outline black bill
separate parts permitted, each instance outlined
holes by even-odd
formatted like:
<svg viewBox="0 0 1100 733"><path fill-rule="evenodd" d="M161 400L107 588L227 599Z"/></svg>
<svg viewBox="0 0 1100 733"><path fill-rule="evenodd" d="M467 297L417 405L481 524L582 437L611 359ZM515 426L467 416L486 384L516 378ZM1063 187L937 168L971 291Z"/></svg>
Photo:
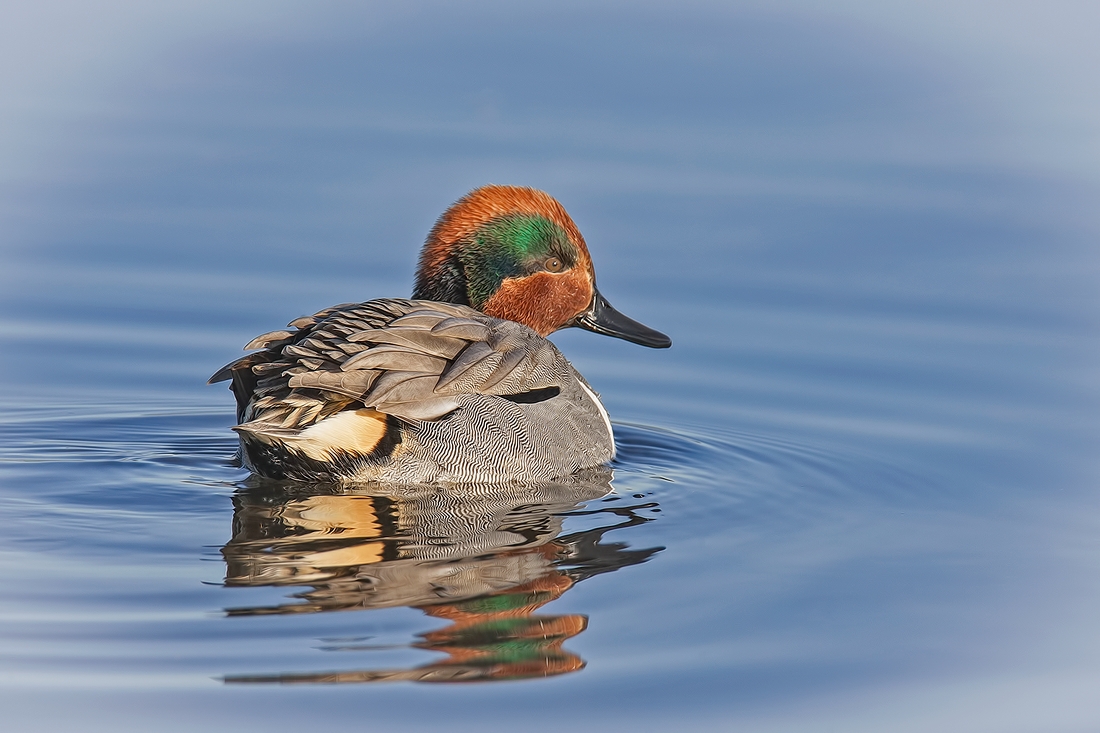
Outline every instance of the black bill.
<svg viewBox="0 0 1100 733"><path fill-rule="evenodd" d="M615 337L652 348L667 348L671 346L671 339L664 334L635 321L614 309L600 293L596 290L592 303L587 311L577 316L572 325L597 333Z"/></svg>

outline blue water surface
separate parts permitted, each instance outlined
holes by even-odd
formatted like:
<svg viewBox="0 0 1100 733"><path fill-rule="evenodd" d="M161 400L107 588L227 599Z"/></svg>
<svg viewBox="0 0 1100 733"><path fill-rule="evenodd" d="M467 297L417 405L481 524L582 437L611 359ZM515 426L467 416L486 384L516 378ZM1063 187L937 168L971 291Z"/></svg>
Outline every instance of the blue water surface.
<svg viewBox="0 0 1100 733"><path fill-rule="evenodd" d="M1100 460L1098 135L1096 10L1077 4L839 4L829 11L793 0L765 5L572 3L208 4L49 3L15 13L0 33L0 338L0 701L7 730L285 730L295 727L417 730L1088 731L1100 729ZM523 491L452 492L258 482L233 464L232 396L203 382L255 335L332 304L410 293L417 251L436 216L466 191L489 182L541 187L564 203L589 241L602 291L618 309L674 338L664 352L573 330L552 338L602 395L615 424L619 455L609 471Z"/></svg>

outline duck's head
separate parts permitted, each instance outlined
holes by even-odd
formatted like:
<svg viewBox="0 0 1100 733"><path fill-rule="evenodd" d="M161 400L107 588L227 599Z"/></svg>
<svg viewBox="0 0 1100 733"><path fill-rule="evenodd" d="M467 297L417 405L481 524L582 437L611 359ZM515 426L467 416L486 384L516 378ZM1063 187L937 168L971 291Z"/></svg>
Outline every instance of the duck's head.
<svg viewBox="0 0 1100 733"><path fill-rule="evenodd" d="M421 254L413 297L470 306L491 316L522 323L544 336L562 328L574 326L656 348L668 348L672 341L665 335L647 327L616 311L596 289L595 273L583 236L560 203L545 193L529 188L502 186L484 186L465 195L439 218L429 235Z"/></svg>

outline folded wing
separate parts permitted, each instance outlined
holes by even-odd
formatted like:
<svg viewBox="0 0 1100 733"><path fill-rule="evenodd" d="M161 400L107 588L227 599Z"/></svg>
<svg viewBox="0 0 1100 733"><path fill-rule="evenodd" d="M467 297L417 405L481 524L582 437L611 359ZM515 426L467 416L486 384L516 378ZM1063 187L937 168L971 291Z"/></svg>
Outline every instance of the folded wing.
<svg viewBox="0 0 1100 733"><path fill-rule="evenodd" d="M368 411L409 421L439 419L458 409L463 394L514 396L561 386L568 377L568 365L554 346L523 325L490 317L466 307L435 302L392 299L337 306L291 322L290 328L261 335L247 345L258 350L222 368L209 381L232 379L238 405L239 430L269 437L290 436L344 410Z"/></svg>

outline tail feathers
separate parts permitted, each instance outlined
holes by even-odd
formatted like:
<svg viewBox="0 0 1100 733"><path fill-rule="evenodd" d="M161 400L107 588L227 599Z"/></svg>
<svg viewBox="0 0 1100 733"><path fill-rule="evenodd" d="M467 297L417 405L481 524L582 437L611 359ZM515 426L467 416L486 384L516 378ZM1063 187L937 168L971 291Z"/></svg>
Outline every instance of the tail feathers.
<svg viewBox="0 0 1100 733"><path fill-rule="evenodd" d="M270 445L280 444L317 461L328 461L339 455L347 455L367 457L379 446L387 432L387 418L385 414L369 409L341 411L304 429L286 427L259 419L240 424L234 430L260 442Z"/></svg>

